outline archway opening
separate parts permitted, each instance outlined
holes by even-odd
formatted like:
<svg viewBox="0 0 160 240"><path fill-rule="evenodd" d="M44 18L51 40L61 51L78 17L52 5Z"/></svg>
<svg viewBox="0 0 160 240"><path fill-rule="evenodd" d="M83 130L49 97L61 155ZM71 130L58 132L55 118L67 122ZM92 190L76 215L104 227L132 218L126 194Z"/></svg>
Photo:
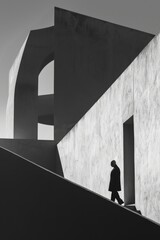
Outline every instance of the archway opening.
<svg viewBox="0 0 160 240"><path fill-rule="evenodd" d="M38 96L42 96L47 95L54 94L54 61L52 61L44 67L39 76L38 91ZM53 125L49 125L40 123L38 123L38 140L54 140L54 127Z"/></svg>

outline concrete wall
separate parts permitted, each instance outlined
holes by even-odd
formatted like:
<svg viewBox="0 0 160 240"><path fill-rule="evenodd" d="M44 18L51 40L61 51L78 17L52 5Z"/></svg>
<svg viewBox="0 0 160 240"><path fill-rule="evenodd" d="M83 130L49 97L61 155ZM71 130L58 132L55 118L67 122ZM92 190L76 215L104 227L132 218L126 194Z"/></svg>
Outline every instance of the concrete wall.
<svg viewBox="0 0 160 240"><path fill-rule="evenodd" d="M151 43L147 49L140 55L133 65L134 69L134 95L135 131L135 144L136 176L136 192L137 190L136 198L137 206L142 209L143 214L150 217L160 223L160 193L159 189L160 183L160 118L160 100L159 96L160 90L160 35L158 35Z"/></svg>
<svg viewBox="0 0 160 240"><path fill-rule="evenodd" d="M139 31L114 24L97 19L61 9L57 8L55 10L55 57L55 96L54 100L55 122L55 138L53 139L60 141L94 104L102 95L106 91L142 50L151 40L154 36L150 34Z"/></svg>
<svg viewBox="0 0 160 240"><path fill-rule="evenodd" d="M123 178L123 123L134 114L135 162L135 187L136 207L141 210L142 214L160 223L160 192L159 190L160 182L160 100L159 96L160 88L160 34L151 41L151 42L141 53L135 60L123 73L110 88L95 104L69 133L58 145L65 177L86 187L106 197L110 197L110 193L107 191L111 169L110 164L111 159L115 159L121 169L121 174L122 190L124 189ZM123 190L121 194L123 198Z"/></svg>
<svg viewBox="0 0 160 240"><path fill-rule="evenodd" d="M133 115L133 79L127 75L123 78L121 78L114 83L111 87L97 102L90 110L67 135L58 145L58 147L65 177L86 187L106 197L110 198L110 192L108 192L108 188L111 168L109 163L114 158L121 169L121 179L123 184L123 122Z"/></svg>
<svg viewBox="0 0 160 240"><path fill-rule="evenodd" d="M8 137L13 137L13 130L14 128L14 138L19 139L37 139L37 122L50 124L55 126L54 137L55 141L59 142L65 135L93 105L111 85L124 70L150 41L154 36L150 34L139 31L103 21L62 9L55 8L55 27L50 27L31 31L16 61L11 70L10 79L15 81L10 81L10 87L8 105L7 117L9 124L7 124L7 129L12 132ZM38 97L38 77L44 67L55 58L55 95L53 101L53 96L43 96Z"/></svg>

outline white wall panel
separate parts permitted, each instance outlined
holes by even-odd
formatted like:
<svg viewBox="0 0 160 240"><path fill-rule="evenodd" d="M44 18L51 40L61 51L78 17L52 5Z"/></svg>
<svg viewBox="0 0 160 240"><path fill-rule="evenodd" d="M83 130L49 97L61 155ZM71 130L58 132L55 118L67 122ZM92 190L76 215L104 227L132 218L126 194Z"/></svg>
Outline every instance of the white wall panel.
<svg viewBox="0 0 160 240"><path fill-rule="evenodd" d="M160 34L151 41L151 42L132 63L109 89L95 104L69 133L65 137L58 145L65 177L96 192L110 199L110 194L108 191L108 187L111 168L109 163L112 159L116 160L121 170L121 174L122 190L124 186L123 183L123 123L134 114L134 128L135 150L135 185L136 207L141 211L143 215L160 223ZM123 190L120 195L123 197Z"/></svg>
<svg viewBox="0 0 160 240"><path fill-rule="evenodd" d="M14 126L14 101L15 89L17 78L18 73L21 61L23 54L27 41L28 37L27 37L20 50L17 57L14 62L14 63L11 68L9 74L9 91L7 104L6 115L6 137L9 138L13 138Z"/></svg>
<svg viewBox="0 0 160 240"><path fill-rule="evenodd" d="M106 197L110 198L110 192L108 192L108 188L110 176L110 172L112 169L110 165L111 160L115 159L121 170L121 181L123 187L123 120L130 118L133 114L133 79L127 75L123 78L120 77L87 113L69 133L58 145L64 171L65 177L94 191ZM123 190L121 194L123 195Z"/></svg>

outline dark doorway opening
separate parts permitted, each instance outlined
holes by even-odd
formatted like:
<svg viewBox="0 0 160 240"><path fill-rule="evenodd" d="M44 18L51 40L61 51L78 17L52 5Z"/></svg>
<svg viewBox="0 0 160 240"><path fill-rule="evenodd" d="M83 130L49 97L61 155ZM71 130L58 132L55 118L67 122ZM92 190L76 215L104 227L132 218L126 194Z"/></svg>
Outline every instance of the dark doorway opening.
<svg viewBox="0 0 160 240"><path fill-rule="evenodd" d="M134 120L133 115L131 118L126 121L123 125L124 146L124 199L125 205L135 204L135 175L134 168L135 170L134 161Z"/></svg>

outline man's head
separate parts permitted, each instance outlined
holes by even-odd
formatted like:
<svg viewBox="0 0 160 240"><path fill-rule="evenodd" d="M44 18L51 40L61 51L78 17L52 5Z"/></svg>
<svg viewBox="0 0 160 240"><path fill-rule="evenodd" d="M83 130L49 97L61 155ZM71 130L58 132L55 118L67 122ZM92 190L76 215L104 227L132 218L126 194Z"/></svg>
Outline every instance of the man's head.
<svg viewBox="0 0 160 240"><path fill-rule="evenodd" d="M114 167L116 166L116 161L114 160L111 161L111 166Z"/></svg>

